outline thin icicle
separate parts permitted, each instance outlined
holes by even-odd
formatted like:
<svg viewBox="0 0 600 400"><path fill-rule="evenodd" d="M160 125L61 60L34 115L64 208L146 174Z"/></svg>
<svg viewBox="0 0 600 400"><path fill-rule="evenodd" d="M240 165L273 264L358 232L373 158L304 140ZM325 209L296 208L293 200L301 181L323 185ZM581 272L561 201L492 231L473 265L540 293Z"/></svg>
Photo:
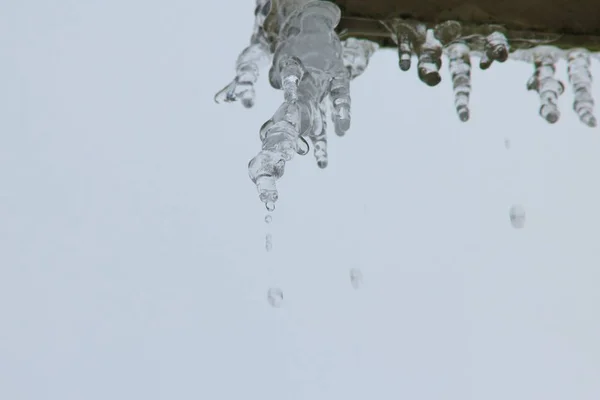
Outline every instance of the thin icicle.
<svg viewBox="0 0 600 400"><path fill-rule="evenodd" d="M574 49L568 53L567 57L569 81L574 93L573 109L577 114L581 122L590 127L597 127L597 121L593 113L594 102L591 89L592 83L592 77L590 69L590 56L588 51L584 49Z"/></svg>
<svg viewBox="0 0 600 400"><path fill-rule="evenodd" d="M455 42L448 46L446 50L449 58L449 69L453 84L456 111L461 121L466 122L469 118L469 99L471 88L470 80L471 78L471 65L469 53L469 47L465 43Z"/></svg>
<svg viewBox="0 0 600 400"><path fill-rule="evenodd" d="M215 95L214 99L216 103L224 102L232 102L240 99L245 108L251 108L255 102L255 94L254 85L258 78L260 68L267 64L270 60L271 55L267 36L263 26L266 19L271 9L271 0L256 0L255 18L255 22L252 36L250 41L250 45L241 52L236 62L236 76L231 82Z"/></svg>
<svg viewBox="0 0 600 400"><path fill-rule="evenodd" d="M370 58L379 47L378 43L363 39L350 38L342 42L343 50L343 57L344 65L347 69L350 75L350 79L353 79L361 75L366 69L369 63Z"/></svg>
<svg viewBox="0 0 600 400"><path fill-rule="evenodd" d="M410 36L406 33L400 33L398 36L398 46L399 66L402 71L408 71L411 66L411 61L413 50L413 45Z"/></svg>
<svg viewBox="0 0 600 400"><path fill-rule="evenodd" d="M336 74L331 81L330 93L331 103L333 107L332 116L332 120L334 124L335 131L338 136L342 136L349 130L351 119L351 109L350 86L349 88L350 79L348 71L344 69Z"/></svg>
<svg viewBox="0 0 600 400"><path fill-rule="evenodd" d="M425 39L426 31L426 26L418 21L414 20L397 20L389 24L384 23L384 26L391 32L391 37L397 45L398 47L399 66L402 71L408 71L411 66L411 60L413 53Z"/></svg>

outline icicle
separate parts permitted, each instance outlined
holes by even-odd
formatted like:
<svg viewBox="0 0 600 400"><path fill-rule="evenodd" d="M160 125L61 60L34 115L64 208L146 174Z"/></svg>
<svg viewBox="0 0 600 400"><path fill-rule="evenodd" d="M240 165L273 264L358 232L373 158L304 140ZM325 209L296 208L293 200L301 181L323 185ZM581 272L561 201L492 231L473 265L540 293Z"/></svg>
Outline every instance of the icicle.
<svg viewBox="0 0 600 400"><path fill-rule="evenodd" d="M415 20L408 20L400 19L394 21L389 24L384 22L384 26L390 31L392 38L398 47L399 66L402 71L408 71L411 66L411 58L414 50L420 42L424 41L426 30L425 25Z"/></svg>
<svg viewBox="0 0 600 400"><path fill-rule="evenodd" d="M435 86L441 82L441 77L439 71L442 64L442 44L434 37L434 33L432 29L428 29L426 32L425 41L419 46L418 53L418 73L420 80L427 84L429 86Z"/></svg>
<svg viewBox="0 0 600 400"><path fill-rule="evenodd" d="M350 101L349 86L350 76L342 58L343 49L338 37L334 30L340 20L341 12L334 3L323 1L308 1L303 4L288 4L279 8L280 24L279 38L269 76L272 87L283 89L285 101L271 119L265 123L261 129L262 150L249 162L249 175L256 186L261 200L268 207L273 208L279 197L275 183L283 175L286 162L291 160L295 153L304 154L309 150L304 137L308 136L315 144L315 154L319 166L323 168L327 165L327 160L325 132L322 119L324 113L321 108L323 99L329 95L333 108L332 117L338 134L343 134L350 126ZM290 13L286 18L285 9Z"/></svg>
<svg viewBox="0 0 600 400"><path fill-rule="evenodd" d="M597 121L593 113L594 102L591 91L592 77L590 69L590 59L589 52L584 49L574 49L569 52L567 56L569 81L574 93L573 109L578 114L579 120L591 128L597 126Z"/></svg>
<svg viewBox="0 0 600 400"><path fill-rule="evenodd" d="M495 30L485 37L484 44L484 50L480 62L480 68L483 70L488 69L494 61L500 62L504 62L508 59L509 51L509 46L507 38L502 32L500 27L492 26L489 29L497 28L499 30Z"/></svg>
<svg viewBox="0 0 600 400"><path fill-rule="evenodd" d="M534 73L527 83L527 89L537 91L540 97L541 105L539 113L542 117L552 124L557 122L560 116L560 112L558 108L558 98L564 91L564 86L562 82L554 78L556 57L551 52L547 52L544 48L539 48L537 53L534 54Z"/></svg>
<svg viewBox="0 0 600 400"><path fill-rule="evenodd" d="M236 62L236 75L233 81L216 94L214 98L215 102L219 103L223 101L228 102L232 102L241 99L242 103L246 108L250 108L254 105L255 99L255 94L254 85L258 79L260 67L267 63L270 58L270 52L268 39L263 27L265 20L271 9L271 0L256 0L255 23L250 45L241 52Z"/></svg>
<svg viewBox="0 0 600 400"><path fill-rule="evenodd" d="M342 42L343 50L343 57L344 65L350 73L350 79L353 79L359 76L364 72L368 65L370 58L379 47L378 43L363 39L350 38Z"/></svg>
<svg viewBox="0 0 600 400"><path fill-rule="evenodd" d="M300 60L296 57L281 57L279 64L279 68L281 76L283 91L284 89L284 99L288 102L296 102L298 99L298 85L304 74L304 69Z"/></svg>
<svg viewBox="0 0 600 400"><path fill-rule="evenodd" d="M314 154L318 167L322 169L326 168L328 164L327 143L327 122L326 118L327 110L327 106L326 99L324 99L319 106L320 115L318 119L320 123L315 124L313 130L310 134L310 138L313 144L314 150Z"/></svg>
<svg viewBox="0 0 600 400"><path fill-rule="evenodd" d="M398 46L399 66L402 71L408 71L411 66L411 59L413 51L413 46L409 35L405 33L401 33L398 37Z"/></svg>
<svg viewBox="0 0 600 400"><path fill-rule="evenodd" d="M332 78L330 92L331 103L333 107L332 116L332 120L334 124L335 132L338 136L343 136L350 127L351 116L350 112L351 102L349 85L350 81L348 70L343 70Z"/></svg>
<svg viewBox="0 0 600 400"><path fill-rule="evenodd" d="M455 107L460 120L466 122L469 118L469 110L468 106L471 87L470 81L471 75L471 66L469 52L469 46L461 42L456 42L449 45L446 50L449 58L449 70L452 78L455 100Z"/></svg>

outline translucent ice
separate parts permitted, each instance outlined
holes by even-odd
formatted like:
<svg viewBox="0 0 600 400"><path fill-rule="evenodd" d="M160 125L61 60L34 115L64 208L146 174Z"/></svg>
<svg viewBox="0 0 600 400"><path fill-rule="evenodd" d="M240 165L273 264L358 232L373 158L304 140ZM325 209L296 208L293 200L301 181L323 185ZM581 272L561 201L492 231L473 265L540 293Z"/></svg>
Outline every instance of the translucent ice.
<svg viewBox="0 0 600 400"><path fill-rule="evenodd" d="M456 42L449 45L446 50L449 58L449 68L453 85L456 111L460 120L464 122L469 119L469 110L468 106L471 87L470 81L471 77L471 65L469 53L469 47L464 43L460 42Z"/></svg>
<svg viewBox="0 0 600 400"><path fill-rule="evenodd" d="M328 98L332 107L331 117L337 134L342 136L350 127L350 70L344 64L342 44L334 30L339 22L341 15L339 8L333 3L322 1L302 1L292 2L288 0L278 3L278 11L280 30L269 78L272 87L284 90L284 102L275 114L261 129L262 151L249 162L249 174L258 189L260 199L264 202L274 204L278 198L276 182L283 175L286 162L290 161L295 153L305 154L307 150L304 137L310 138L314 145L318 165L323 168L327 165L327 155L323 101Z"/></svg>
<svg viewBox="0 0 600 400"><path fill-rule="evenodd" d="M512 205L509 211L509 216L511 223L514 228L519 229L523 228L525 223L525 212L524 208L520 205Z"/></svg>
<svg viewBox="0 0 600 400"><path fill-rule="evenodd" d="M215 102L231 102L241 99L242 103L247 109L254 105L255 97L254 85L258 78L260 67L264 66L270 59L270 55L268 39L263 26L265 20L271 9L271 0L256 0L255 17L255 21L253 33L250 41L250 45L243 50L236 61L236 75L232 82L226 86L215 95Z"/></svg>
<svg viewBox="0 0 600 400"><path fill-rule="evenodd" d="M579 120L591 128L597 126L597 121L593 113L594 102L591 89L592 81L592 77L590 69L590 56L588 51L584 49L575 49L568 52L567 59L569 81L574 93L574 98L573 109L578 114Z"/></svg>
<svg viewBox="0 0 600 400"><path fill-rule="evenodd" d="M353 79L361 75L366 69L369 63L370 58L379 47L378 43L363 39L350 38L342 41L343 51L343 62L350 75L350 79Z"/></svg>
<svg viewBox="0 0 600 400"><path fill-rule="evenodd" d="M272 249L272 236L271 234L267 234L265 237L265 248L267 252L270 252Z"/></svg>

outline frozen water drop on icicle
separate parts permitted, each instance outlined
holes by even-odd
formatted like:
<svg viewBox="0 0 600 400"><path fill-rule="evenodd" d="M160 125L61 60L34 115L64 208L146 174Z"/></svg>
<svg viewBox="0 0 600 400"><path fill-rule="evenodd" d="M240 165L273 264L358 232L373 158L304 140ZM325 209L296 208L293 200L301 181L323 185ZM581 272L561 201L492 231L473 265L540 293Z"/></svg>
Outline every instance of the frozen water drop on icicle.
<svg viewBox="0 0 600 400"><path fill-rule="evenodd" d="M272 216L270 215L266 215L264 219L264 220L266 224L270 224L272 221Z"/></svg>
<svg viewBox="0 0 600 400"><path fill-rule="evenodd" d="M509 216L512 226L517 229L522 229L524 226L526 217L525 210L521 205L512 205L509 211Z"/></svg>
<svg viewBox="0 0 600 400"><path fill-rule="evenodd" d="M279 288L270 288L267 293L267 298L268 302L272 307L277 308L281 307L281 306L283 302L283 293L281 289Z"/></svg>
<svg viewBox="0 0 600 400"><path fill-rule="evenodd" d="M453 85L455 100L455 108L460 120L466 122L469 118L469 99L471 88L470 79L471 81L471 66L469 52L469 47L465 43L455 42L448 46L447 51L449 59L449 68Z"/></svg>
<svg viewBox="0 0 600 400"><path fill-rule="evenodd" d="M590 127L594 127L598 124L596 118L593 114L594 102L592 94L592 77L590 69L590 57L589 52L585 49L576 49L569 51L567 57L569 81L574 93L573 109L577 114L581 122Z"/></svg>

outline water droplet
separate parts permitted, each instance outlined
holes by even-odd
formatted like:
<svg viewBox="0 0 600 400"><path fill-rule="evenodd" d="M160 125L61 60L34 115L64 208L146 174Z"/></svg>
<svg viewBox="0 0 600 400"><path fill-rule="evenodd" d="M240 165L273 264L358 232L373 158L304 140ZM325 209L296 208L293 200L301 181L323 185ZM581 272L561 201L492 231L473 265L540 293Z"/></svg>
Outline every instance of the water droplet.
<svg viewBox="0 0 600 400"><path fill-rule="evenodd" d="M506 149L510 149L511 145L510 141L507 137L504 141L504 145Z"/></svg>
<svg viewBox="0 0 600 400"><path fill-rule="evenodd" d="M358 289L361 285L363 280L362 273L359 269L354 268L350 270L350 277L351 283L354 289Z"/></svg>
<svg viewBox="0 0 600 400"><path fill-rule="evenodd" d="M270 212L274 211L275 209L275 203L273 202L266 202L265 205L266 209Z"/></svg>
<svg viewBox="0 0 600 400"><path fill-rule="evenodd" d="M283 293L281 289L277 288L271 288L268 290L267 299L268 301L271 306L277 308L281 307L283 300Z"/></svg>
<svg viewBox="0 0 600 400"><path fill-rule="evenodd" d="M270 233L266 235L265 240L265 248L267 252L270 252L272 249L272 236Z"/></svg>
<svg viewBox="0 0 600 400"><path fill-rule="evenodd" d="M524 227L526 216L524 208L520 205L514 205L510 208L509 212L509 215L512 226L517 229L520 229Z"/></svg>
<svg viewBox="0 0 600 400"><path fill-rule="evenodd" d="M272 221L272 216L270 215L266 215L264 219L265 223L270 224Z"/></svg>

